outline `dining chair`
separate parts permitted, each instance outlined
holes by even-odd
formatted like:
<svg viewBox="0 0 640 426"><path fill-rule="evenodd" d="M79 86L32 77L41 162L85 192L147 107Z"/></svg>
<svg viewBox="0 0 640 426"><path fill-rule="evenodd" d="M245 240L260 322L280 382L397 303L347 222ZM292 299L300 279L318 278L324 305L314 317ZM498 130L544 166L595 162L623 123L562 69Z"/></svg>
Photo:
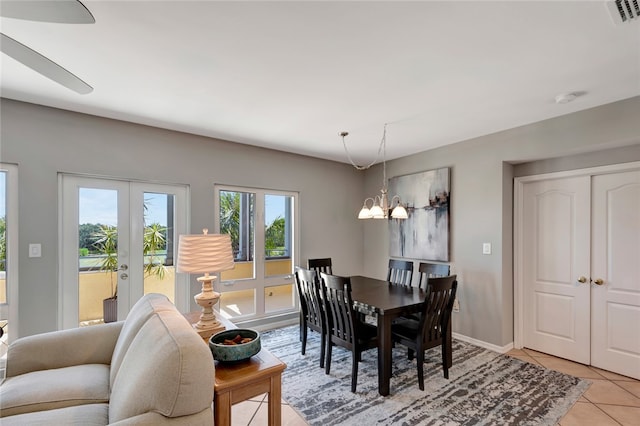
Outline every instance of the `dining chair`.
<svg viewBox="0 0 640 426"><path fill-rule="evenodd" d="M419 276L418 287L423 289L423 283L426 291L427 282L429 278L449 276L450 272L450 265L446 264L441 264L421 262L420 261L418 269Z"/></svg>
<svg viewBox="0 0 640 426"><path fill-rule="evenodd" d="M325 321L326 322L324 307L321 301L320 288L320 282L315 271L297 267L295 274L296 284L300 302L300 328L301 354L305 356L307 339L307 330L310 329L321 334L320 363L320 367L324 368L326 341Z"/></svg>
<svg viewBox="0 0 640 426"><path fill-rule="evenodd" d="M330 373L332 353L332 347L336 345L352 351L351 393L356 391L358 364L361 359L361 353L368 349L377 348L378 344L376 326L362 322L353 307L350 278L321 273L323 296L327 321L327 341L325 371L326 375Z"/></svg>
<svg viewBox="0 0 640 426"><path fill-rule="evenodd" d="M449 379L447 356L448 358L446 339L450 317L457 289L456 275L444 277L429 278L427 288L427 293L421 309L421 317L419 321L412 319L402 319L393 324L391 330L393 342L406 346L408 350L408 359L413 359L415 351L417 363L419 389L424 391L424 351L430 348L441 346L444 377Z"/></svg>
<svg viewBox="0 0 640 426"><path fill-rule="evenodd" d="M412 282L413 268L413 262L394 259L390 259L388 267L387 281L397 285L402 285L410 287Z"/></svg>
<svg viewBox="0 0 640 426"><path fill-rule="evenodd" d="M322 272L328 274L333 274L332 269L332 262L331 258L317 258L315 259L308 259L307 264L308 269L316 271L317 274L320 274Z"/></svg>

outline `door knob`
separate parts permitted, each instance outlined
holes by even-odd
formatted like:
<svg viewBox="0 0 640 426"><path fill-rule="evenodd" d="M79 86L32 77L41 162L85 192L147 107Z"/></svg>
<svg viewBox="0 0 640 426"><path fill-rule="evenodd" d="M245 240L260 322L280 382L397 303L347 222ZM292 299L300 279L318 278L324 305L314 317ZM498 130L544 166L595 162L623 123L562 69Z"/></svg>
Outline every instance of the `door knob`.
<svg viewBox="0 0 640 426"><path fill-rule="evenodd" d="M580 276L577 281L581 283L585 283L587 282L587 278L583 276Z"/></svg>
<svg viewBox="0 0 640 426"><path fill-rule="evenodd" d="M128 269L128 265L127 264L123 264L120 266L120 270L126 271Z"/></svg>
<svg viewBox="0 0 640 426"><path fill-rule="evenodd" d="M120 277L122 280L126 280L128 277L129 276L125 273L122 273L120 276Z"/></svg>
<svg viewBox="0 0 640 426"><path fill-rule="evenodd" d="M595 280L594 281L595 284L600 286L604 284L604 280L603 280L599 278Z"/></svg>

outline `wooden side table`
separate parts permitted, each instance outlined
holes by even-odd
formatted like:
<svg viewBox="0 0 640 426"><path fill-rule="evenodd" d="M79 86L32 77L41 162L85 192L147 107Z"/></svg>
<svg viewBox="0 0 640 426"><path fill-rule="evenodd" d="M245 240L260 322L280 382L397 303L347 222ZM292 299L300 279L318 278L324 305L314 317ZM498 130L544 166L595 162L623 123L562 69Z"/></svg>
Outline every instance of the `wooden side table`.
<svg viewBox="0 0 640 426"><path fill-rule="evenodd" d="M268 426L281 426L281 372L286 368L286 364L280 360L266 349L262 348L260 352L248 360L235 363L222 363L215 360L214 409L214 422L216 426L224 426L231 425L231 406L237 403L262 394L268 393ZM222 318L218 318L227 329L237 328L233 323ZM199 313L184 314L188 321Z"/></svg>

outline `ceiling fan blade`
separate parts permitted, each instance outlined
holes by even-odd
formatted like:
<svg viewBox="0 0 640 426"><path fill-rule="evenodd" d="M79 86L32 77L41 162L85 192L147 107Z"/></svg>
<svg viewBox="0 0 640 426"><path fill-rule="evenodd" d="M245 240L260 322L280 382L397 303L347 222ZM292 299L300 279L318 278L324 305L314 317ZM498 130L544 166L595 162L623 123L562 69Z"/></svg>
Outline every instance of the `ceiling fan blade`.
<svg viewBox="0 0 640 426"><path fill-rule="evenodd" d="M0 33L1 37L0 42L0 50L9 56L29 67L46 77L80 94L87 94L93 91L92 87L76 76L64 68L44 56L4 34Z"/></svg>
<svg viewBox="0 0 640 426"><path fill-rule="evenodd" d="M0 3L0 16L19 19L45 22L75 24L90 24L95 23L95 19L89 10L78 0L3 0Z"/></svg>

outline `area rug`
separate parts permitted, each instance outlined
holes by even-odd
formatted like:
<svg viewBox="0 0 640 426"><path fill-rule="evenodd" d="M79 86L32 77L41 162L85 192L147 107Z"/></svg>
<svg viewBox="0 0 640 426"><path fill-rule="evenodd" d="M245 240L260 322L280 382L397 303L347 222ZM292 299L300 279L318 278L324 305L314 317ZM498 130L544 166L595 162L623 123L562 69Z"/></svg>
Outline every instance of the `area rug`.
<svg viewBox="0 0 640 426"><path fill-rule="evenodd" d="M359 366L357 393L350 392L351 353L338 347L334 348L330 376L319 367L320 339L317 333L309 332L306 355L300 355L299 326L291 326L261 333L262 345L287 364L282 380L282 397L311 425L556 425L589 386L591 382L531 364L457 340L453 341L453 363L448 380L443 378L440 347L426 351L425 372L425 392L418 389L416 361L407 360L406 348L399 346L393 349L393 371L390 396L383 397L378 394L377 353L376 349L365 352Z"/></svg>

